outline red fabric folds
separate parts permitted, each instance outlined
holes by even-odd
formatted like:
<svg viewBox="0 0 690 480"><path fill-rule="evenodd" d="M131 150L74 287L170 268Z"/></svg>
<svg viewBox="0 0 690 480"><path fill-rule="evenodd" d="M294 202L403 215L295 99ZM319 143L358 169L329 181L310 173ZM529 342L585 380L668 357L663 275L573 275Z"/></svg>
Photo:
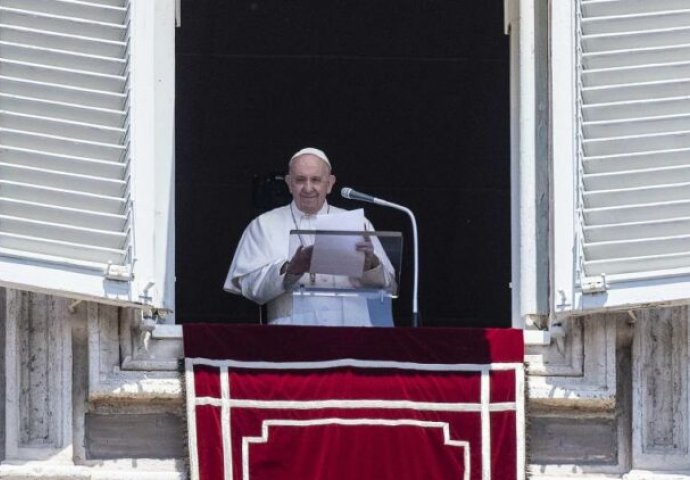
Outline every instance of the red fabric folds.
<svg viewBox="0 0 690 480"><path fill-rule="evenodd" d="M485 480L489 478L519 480L524 478L523 332L509 329L398 329L184 325L191 479L293 480L397 480L440 479Z"/></svg>

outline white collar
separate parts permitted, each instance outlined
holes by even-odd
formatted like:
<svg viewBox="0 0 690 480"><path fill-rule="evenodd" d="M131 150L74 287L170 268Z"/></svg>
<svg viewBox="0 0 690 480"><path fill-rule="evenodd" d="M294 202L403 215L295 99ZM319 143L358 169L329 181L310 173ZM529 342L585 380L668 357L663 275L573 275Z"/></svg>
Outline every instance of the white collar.
<svg viewBox="0 0 690 480"><path fill-rule="evenodd" d="M294 216L300 218L308 217L312 217L315 215L324 215L329 213L330 207L326 200L320 210L315 214L308 214L301 211L296 205L294 199L289 206Z"/></svg>

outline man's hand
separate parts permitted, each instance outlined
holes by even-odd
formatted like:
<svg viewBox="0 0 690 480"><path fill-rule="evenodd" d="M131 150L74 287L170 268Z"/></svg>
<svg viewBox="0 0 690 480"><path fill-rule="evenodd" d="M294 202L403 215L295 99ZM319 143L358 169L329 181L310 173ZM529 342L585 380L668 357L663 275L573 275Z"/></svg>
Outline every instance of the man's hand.
<svg viewBox="0 0 690 480"><path fill-rule="evenodd" d="M367 271L377 267L380 265L380 261L374 253L374 247L368 235L365 235L362 241L356 244L356 249L365 253L364 271Z"/></svg>
<svg viewBox="0 0 690 480"><path fill-rule="evenodd" d="M286 274L300 276L309 270L310 266L313 249L313 246L304 247L300 246L287 264L285 271Z"/></svg>

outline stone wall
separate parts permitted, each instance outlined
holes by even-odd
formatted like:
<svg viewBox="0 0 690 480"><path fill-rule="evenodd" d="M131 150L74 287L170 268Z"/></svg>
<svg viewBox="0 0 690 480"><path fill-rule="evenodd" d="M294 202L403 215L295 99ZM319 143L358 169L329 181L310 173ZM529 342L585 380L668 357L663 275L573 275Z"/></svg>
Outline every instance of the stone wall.
<svg viewBox="0 0 690 480"><path fill-rule="evenodd" d="M560 478L575 474L650 479L661 478L690 479L690 457L688 453L688 307L667 307L641 309L622 313L594 315L567 320L564 324L565 335L546 346L527 347L529 382L528 415L529 461L532 478Z"/></svg>
<svg viewBox="0 0 690 480"><path fill-rule="evenodd" d="M617 395L618 389L619 369L624 364L616 349L618 337L625 326L624 318L614 315L573 318L564 324L564 336L555 339L547 347L527 347L529 397L528 402L528 417L529 461L535 474L548 473L561 473L565 471L616 472L624 469L618 443L620 425L618 413L622 406Z"/></svg>
<svg viewBox="0 0 690 480"><path fill-rule="evenodd" d="M180 327L165 325L154 326L132 310L0 288L0 399L0 478L182 479L186 476L185 425L181 379L177 365L182 352ZM668 307L572 318L563 324L563 334L544 346L527 346L528 373L528 463L531 478L551 479L585 475L589 478L660 478L690 479L688 411L688 307Z"/></svg>
<svg viewBox="0 0 690 480"><path fill-rule="evenodd" d="M3 303L0 316L3 321L0 336L5 361L0 373L0 388L6 389L0 412L4 420L0 429L3 438L4 456L0 469L0 478L26 478L185 479L185 424L180 374L177 370L177 359L182 356L181 335L163 338L153 333L152 325L137 317L138 311L14 290L2 290Z"/></svg>

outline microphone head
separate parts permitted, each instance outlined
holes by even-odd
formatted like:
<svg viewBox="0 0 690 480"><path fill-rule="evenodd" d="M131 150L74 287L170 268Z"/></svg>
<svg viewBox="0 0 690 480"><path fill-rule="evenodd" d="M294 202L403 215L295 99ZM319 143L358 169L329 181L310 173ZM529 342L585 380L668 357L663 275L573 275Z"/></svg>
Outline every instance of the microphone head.
<svg viewBox="0 0 690 480"><path fill-rule="evenodd" d="M347 199L351 199L351 197L350 195L352 191L352 189L348 187L343 187L341 190L341 195L342 197Z"/></svg>

